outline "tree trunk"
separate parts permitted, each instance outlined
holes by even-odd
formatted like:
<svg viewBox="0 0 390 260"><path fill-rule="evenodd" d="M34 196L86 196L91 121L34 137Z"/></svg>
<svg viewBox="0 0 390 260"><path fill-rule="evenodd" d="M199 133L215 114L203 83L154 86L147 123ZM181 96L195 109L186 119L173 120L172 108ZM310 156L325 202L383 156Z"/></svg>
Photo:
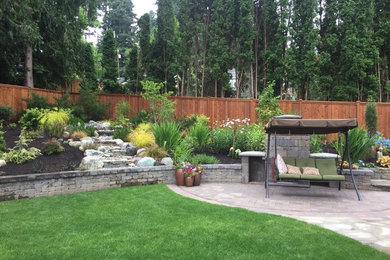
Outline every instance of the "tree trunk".
<svg viewBox="0 0 390 260"><path fill-rule="evenodd" d="M199 40L198 33L196 33L194 37L195 37L195 42L194 40L195 46L195 60L194 65L195 81L195 85L194 89L195 97L198 97L198 87L199 81L198 77L199 65L198 59L199 61Z"/></svg>
<svg viewBox="0 0 390 260"><path fill-rule="evenodd" d="M182 77L181 92L181 96L184 96L184 92L185 78L185 73L186 69L183 69L182 73Z"/></svg>
<svg viewBox="0 0 390 260"><path fill-rule="evenodd" d="M27 45L26 47L25 60L25 86L32 87L34 87L33 78L33 51L31 45Z"/></svg>
<svg viewBox="0 0 390 260"><path fill-rule="evenodd" d="M221 98L224 98L224 89L222 84L221 89Z"/></svg>
<svg viewBox="0 0 390 260"><path fill-rule="evenodd" d="M254 80L253 76L254 76L253 68L253 64L251 64L250 69L250 94L251 98L254 98Z"/></svg>
<svg viewBox="0 0 390 260"><path fill-rule="evenodd" d="M186 91L185 95L188 96L189 94L189 90L191 78L191 65L189 65L189 67L187 71L187 78Z"/></svg>
<svg viewBox="0 0 390 260"><path fill-rule="evenodd" d="M208 35L209 24L210 16L210 8L208 8L207 11L205 18L205 30L203 40L203 61L202 80L201 85L202 83L201 93L202 98L204 95L205 82L206 64L207 49Z"/></svg>
<svg viewBox="0 0 390 260"><path fill-rule="evenodd" d="M218 88L218 83L217 79L215 79L214 84L214 96L217 97L218 97L218 92L217 94Z"/></svg>

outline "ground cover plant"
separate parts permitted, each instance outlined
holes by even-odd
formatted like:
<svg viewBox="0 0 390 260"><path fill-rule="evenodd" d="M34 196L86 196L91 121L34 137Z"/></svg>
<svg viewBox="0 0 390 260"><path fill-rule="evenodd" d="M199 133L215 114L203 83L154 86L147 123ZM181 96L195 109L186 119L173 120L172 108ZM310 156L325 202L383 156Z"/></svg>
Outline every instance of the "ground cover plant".
<svg viewBox="0 0 390 260"><path fill-rule="evenodd" d="M182 197L172 192L165 185L151 185L89 192L5 202L0 203L0 219L5 220L0 222L0 259L176 259L357 259L390 259L388 255L359 242L322 228L289 218L267 214L261 214L241 209L214 205Z"/></svg>

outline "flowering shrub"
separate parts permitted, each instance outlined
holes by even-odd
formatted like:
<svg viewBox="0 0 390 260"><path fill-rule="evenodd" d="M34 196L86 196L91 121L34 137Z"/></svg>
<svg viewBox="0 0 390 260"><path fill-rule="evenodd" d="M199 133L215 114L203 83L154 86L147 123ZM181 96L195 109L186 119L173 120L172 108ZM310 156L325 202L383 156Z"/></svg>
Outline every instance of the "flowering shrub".
<svg viewBox="0 0 390 260"><path fill-rule="evenodd" d="M204 171L203 167L199 166L196 166L193 170L195 175L202 174L204 173Z"/></svg>
<svg viewBox="0 0 390 260"><path fill-rule="evenodd" d="M378 131L377 130L375 137L376 135L377 141L374 143L377 145L381 145L386 149L390 149L390 139L386 139L383 135L383 134Z"/></svg>

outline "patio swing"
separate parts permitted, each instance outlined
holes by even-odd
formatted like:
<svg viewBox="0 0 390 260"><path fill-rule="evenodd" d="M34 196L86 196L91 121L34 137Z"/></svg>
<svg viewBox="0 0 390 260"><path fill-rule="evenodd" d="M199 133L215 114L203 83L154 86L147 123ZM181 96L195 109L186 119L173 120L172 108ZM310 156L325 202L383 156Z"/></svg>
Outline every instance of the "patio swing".
<svg viewBox="0 0 390 260"><path fill-rule="evenodd" d="M340 133L344 134L345 141L345 145L342 157L342 163L347 155L349 166L349 171L359 202L361 198L356 185L352 169L350 155L349 146L348 131L358 126L357 119L303 119L299 116L279 116L274 118L266 125L265 130L267 134L267 148L265 168L266 174L265 186L266 192L266 198L270 198L269 191L270 186L303 187L310 187L310 182L338 182L338 189L341 190L341 181L346 180L342 172L342 166L338 171L334 159L300 158L285 158L287 163L299 167L314 167L319 169L320 175L287 174L280 174L275 162L276 174L276 182L270 182L270 151L271 135L274 135L275 159L276 161L277 153L277 135L298 135L321 134ZM309 182L309 186L292 182L303 181ZM339 144L340 142L340 134L339 136Z"/></svg>

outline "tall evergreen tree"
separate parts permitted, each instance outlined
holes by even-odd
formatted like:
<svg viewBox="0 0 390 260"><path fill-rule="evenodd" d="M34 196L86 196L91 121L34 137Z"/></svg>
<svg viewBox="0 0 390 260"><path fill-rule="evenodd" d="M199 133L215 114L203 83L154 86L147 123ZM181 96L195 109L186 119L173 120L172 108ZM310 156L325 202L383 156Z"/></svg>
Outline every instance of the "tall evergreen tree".
<svg viewBox="0 0 390 260"><path fill-rule="evenodd" d="M102 66L104 71L103 78L104 91L111 93L120 93L121 91L119 87L117 79L118 75L117 52L116 45L114 37L114 32L110 29L105 31L102 42Z"/></svg>
<svg viewBox="0 0 390 260"><path fill-rule="evenodd" d="M315 84L315 78L317 71L316 56L316 52L315 48L318 42L318 32L314 25L315 25L317 5L317 0L293 0L293 11L291 29L291 46L290 53L289 76L292 83L298 88L299 96L308 99L309 97L309 91L311 86Z"/></svg>
<svg viewBox="0 0 390 260"><path fill-rule="evenodd" d="M318 46L319 54L319 84L321 91L318 91L318 95L324 100L330 100L334 99L334 87L340 85L339 78L340 36L338 25L338 21L340 20L339 13L339 7L338 0L326 0L325 7L325 14L321 23L320 32L321 41Z"/></svg>
<svg viewBox="0 0 390 260"><path fill-rule="evenodd" d="M336 92L338 94L337 99L354 100L362 100L369 95L376 96L378 88L378 82L374 70L374 61L377 56L377 49L373 42L373 18L374 14L373 1L358 0L356 1L340 1L341 5L340 17L342 21L340 28L341 35L340 73L342 82Z"/></svg>
<svg viewBox="0 0 390 260"><path fill-rule="evenodd" d="M111 29L114 31L115 40L116 40L117 47L122 58L120 60L120 69L124 67L126 63L125 58L126 60L126 50L131 48L134 40L136 27L135 28L135 23L136 17L133 11L134 6L131 0L104 0L104 9L105 14L103 20L103 26L104 30Z"/></svg>
<svg viewBox="0 0 390 260"><path fill-rule="evenodd" d="M138 49L137 45L134 45L131 49L129 53L128 59L128 63L126 65L126 70L125 70L127 82L127 87L128 87L127 91L131 93L138 93L139 86L139 72L138 53Z"/></svg>
<svg viewBox="0 0 390 260"><path fill-rule="evenodd" d="M167 82L165 87L165 91L167 91L167 85L173 85L173 77L175 73L176 66L175 62L176 56L175 52L176 40L175 26L176 26L174 13L173 8L172 0L157 0L157 28L153 50L153 67L151 70L155 79L159 81L163 81Z"/></svg>
<svg viewBox="0 0 390 260"><path fill-rule="evenodd" d="M150 39L151 32L150 25L150 15L147 13L140 17L138 21L139 31L138 33L139 37L139 58L138 62L140 67L140 80L142 79L144 75L148 76L148 69L150 65L151 52Z"/></svg>

